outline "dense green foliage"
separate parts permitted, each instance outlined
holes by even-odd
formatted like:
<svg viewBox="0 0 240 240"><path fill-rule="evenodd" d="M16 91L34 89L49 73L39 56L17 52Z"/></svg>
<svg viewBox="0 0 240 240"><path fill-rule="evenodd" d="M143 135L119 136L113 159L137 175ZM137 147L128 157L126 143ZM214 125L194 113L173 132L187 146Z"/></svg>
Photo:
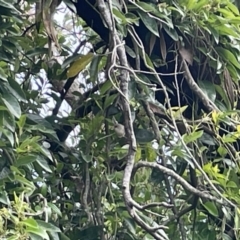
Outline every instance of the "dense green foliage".
<svg viewBox="0 0 240 240"><path fill-rule="evenodd" d="M240 239L239 151L240 125L239 117L240 41L240 16L237 2L216 0L142 1L113 0L105 2L100 0L63 1L43 0L37 4L31 0L0 0L0 214L0 239L52 239L56 240L139 239ZM118 123L125 125L126 136L119 137L114 130ZM123 75L130 78L123 80Z"/></svg>

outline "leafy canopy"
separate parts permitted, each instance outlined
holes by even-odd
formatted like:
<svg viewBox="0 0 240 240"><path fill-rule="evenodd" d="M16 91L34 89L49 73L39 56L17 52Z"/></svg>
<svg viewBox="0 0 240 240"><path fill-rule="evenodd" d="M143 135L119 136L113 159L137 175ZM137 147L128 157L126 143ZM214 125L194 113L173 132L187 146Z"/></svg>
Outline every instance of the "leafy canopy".
<svg viewBox="0 0 240 240"><path fill-rule="evenodd" d="M194 0L190 1L109 1L109 5L101 1L38 1L0 1L0 186L0 239L175 239L239 239L239 137L240 131L238 93L240 65L239 30L240 16L237 4L229 0L221 1ZM123 138L119 138L114 130L116 123L124 124L126 133Z"/></svg>

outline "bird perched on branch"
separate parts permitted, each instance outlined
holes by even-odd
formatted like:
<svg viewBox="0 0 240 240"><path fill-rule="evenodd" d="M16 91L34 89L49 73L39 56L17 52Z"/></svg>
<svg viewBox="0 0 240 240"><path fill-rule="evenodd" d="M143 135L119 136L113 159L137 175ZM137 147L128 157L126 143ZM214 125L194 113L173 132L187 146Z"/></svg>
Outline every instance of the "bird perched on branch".
<svg viewBox="0 0 240 240"><path fill-rule="evenodd" d="M113 116L112 122L113 120L114 128L114 129L118 137L121 138L125 136L125 129L124 125L123 125L119 123L118 122Z"/></svg>

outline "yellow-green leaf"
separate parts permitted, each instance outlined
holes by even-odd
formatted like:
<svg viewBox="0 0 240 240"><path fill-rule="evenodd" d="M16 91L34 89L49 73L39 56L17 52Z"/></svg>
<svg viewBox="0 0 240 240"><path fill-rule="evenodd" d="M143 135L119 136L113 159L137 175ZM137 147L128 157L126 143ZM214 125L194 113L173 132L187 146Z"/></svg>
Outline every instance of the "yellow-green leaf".
<svg viewBox="0 0 240 240"><path fill-rule="evenodd" d="M91 61L93 57L93 53L89 52L91 53L86 54L88 55L83 56L79 59L72 63L67 72L67 77L69 78L77 76Z"/></svg>
<svg viewBox="0 0 240 240"><path fill-rule="evenodd" d="M240 69L240 65L238 61L232 52L227 49L220 47L216 47L216 49L219 54L226 62L230 62L231 63L236 67L239 69Z"/></svg>
<svg viewBox="0 0 240 240"><path fill-rule="evenodd" d="M209 202L204 203L203 205L207 210L208 212L214 216L218 216L219 214L218 215L218 210L216 206L213 202L207 201Z"/></svg>

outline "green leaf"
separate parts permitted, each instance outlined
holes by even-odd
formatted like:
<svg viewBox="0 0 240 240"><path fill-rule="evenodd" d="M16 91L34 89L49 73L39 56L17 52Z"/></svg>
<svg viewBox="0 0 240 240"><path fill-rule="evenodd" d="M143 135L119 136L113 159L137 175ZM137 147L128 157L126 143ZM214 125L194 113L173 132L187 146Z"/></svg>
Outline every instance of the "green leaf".
<svg viewBox="0 0 240 240"><path fill-rule="evenodd" d="M200 80L199 82L198 80L198 84L199 86L209 99L213 102L215 102L216 97L216 93L215 86L211 81L204 81Z"/></svg>
<svg viewBox="0 0 240 240"><path fill-rule="evenodd" d="M109 90L111 89L112 85L111 81L105 81L105 83L101 86L100 90L100 94L103 95Z"/></svg>
<svg viewBox="0 0 240 240"><path fill-rule="evenodd" d="M1 130L6 137L9 141L12 147L14 146L14 141L15 143L14 139L14 136L12 132L7 129L1 129Z"/></svg>
<svg viewBox="0 0 240 240"><path fill-rule="evenodd" d="M226 148L222 146L219 146L217 150L217 151L221 157L222 157L226 156L228 152Z"/></svg>
<svg viewBox="0 0 240 240"><path fill-rule="evenodd" d="M7 78L7 76L2 68L0 66L0 79L4 81L8 81Z"/></svg>
<svg viewBox="0 0 240 240"><path fill-rule="evenodd" d="M224 102L228 109L231 109L231 105L228 97L227 96L226 91L224 91L223 87L219 85L215 85L215 88L217 92L221 97L222 101Z"/></svg>
<svg viewBox="0 0 240 240"><path fill-rule="evenodd" d="M191 142L193 142L200 138L203 134L203 131L201 130L199 131L195 131L188 134L184 134L183 137L184 142L187 144Z"/></svg>
<svg viewBox="0 0 240 240"><path fill-rule="evenodd" d="M88 54L83 56L79 59L72 63L68 70L67 75L68 78L74 77L78 75L81 71L85 69L87 65L91 62L94 55L91 52L89 53Z"/></svg>
<svg viewBox="0 0 240 240"><path fill-rule="evenodd" d="M31 163L36 161L37 156L33 155L20 155L18 159L16 161L14 165L17 167L23 166Z"/></svg>
<svg viewBox="0 0 240 240"><path fill-rule="evenodd" d="M148 3L139 1L135 4L141 7L143 11L144 9L145 11L146 12L154 12L156 10L156 6L150 3Z"/></svg>
<svg viewBox="0 0 240 240"><path fill-rule="evenodd" d="M22 184L27 186L31 189L35 189L35 187L33 183L29 181L25 178L19 175L15 175L15 180L19 182L19 183L23 183Z"/></svg>
<svg viewBox="0 0 240 240"><path fill-rule="evenodd" d="M200 11L202 8L203 7L208 4L209 1L207 0L199 0L201 1L196 1L198 2L194 3L193 8L193 10L198 11Z"/></svg>
<svg viewBox="0 0 240 240"><path fill-rule="evenodd" d="M154 135L151 131L144 129L136 129L135 132L136 139L138 143L148 143L152 141L152 139L153 141L155 137Z"/></svg>
<svg viewBox="0 0 240 240"><path fill-rule="evenodd" d="M105 99L104 104L104 109L106 109L111 105L112 105L114 101L118 96L118 94L114 94L112 95L111 95Z"/></svg>
<svg viewBox="0 0 240 240"><path fill-rule="evenodd" d="M225 62L229 62L233 64L233 65L239 69L240 69L240 64L237 60L233 53L228 50L228 49L220 47L217 47L215 48L216 50L223 59Z"/></svg>
<svg viewBox="0 0 240 240"><path fill-rule="evenodd" d="M215 28L210 25L206 27L209 29L209 33L213 35L214 39L217 44L219 43L219 33Z"/></svg>
<svg viewBox="0 0 240 240"><path fill-rule="evenodd" d="M132 57L132 58L136 58L136 54L131 48L126 45L125 44L125 49L128 55Z"/></svg>
<svg viewBox="0 0 240 240"><path fill-rule="evenodd" d="M12 94L5 92L6 93L2 93L2 99L4 103L8 109L11 114L18 118L20 118L21 114L21 108L17 100Z"/></svg>
<svg viewBox="0 0 240 240"><path fill-rule="evenodd" d="M70 238L68 238L65 234L61 232L62 233L59 233L60 240L70 240Z"/></svg>
<svg viewBox="0 0 240 240"><path fill-rule="evenodd" d="M0 180L7 178L11 172L9 168L5 167L1 170L0 171Z"/></svg>
<svg viewBox="0 0 240 240"><path fill-rule="evenodd" d="M42 167L42 169L50 173L52 173L52 171L49 166L48 162L41 156L39 156L41 155L37 156L36 162Z"/></svg>
<svg viewBox="0 0 240 240"><path fill-rule="evenodd" d="M41 229L43 229L50 232L61 232L59 228L52 224L48 222L45 222L41 220L36 220L36 221Z"/></svg>
<svg viewBox="0 0 240 240"><path fill-rule="evenodd" d="M218 210L216 206L213 202L207 201L209 202L204 203L203 205L207 210L209 213L216 217L220 216L219 215Z"/></svg>
<svg viewBox="0 0 240 240"><path fill-rule="evenodd" d="M49 129L43 126L37 125L32 125L27 128L30 130L35 130L43 133L47 133L54 137L56 139L58 139L56 133L53 129Z"/></svg>
<svg viewBox="0 0 240 240"><path fill-rule="evenodd" d="M66 58L61 66L62 69L64 69L70 64L77 59L78 59L83 56L80 54L75 54L71 56L67 58Z"/></svg>
<svg viewBox="0 0 240 240"><path fill-rule="evenodd" d="M176 30L171 28L170 29L168 25L167 27L164 23L163 26L164 29L167 33L174 41L178 41L179 39L179 37Z"/></svg>
<svg viewBox="0 0 240 240"><path fill-rule="evenodd" d="M28 233L32 233L37 235L41 237L45 240L50 240L50 239L45 229L39 228L40 227L36 228L28 226L26 228L26 232Z"/></svg>
<svg viewBox="0 0 240 240"><path fill-rule="evenodd" d="M147 161L151 162L155 162L157 158L157 154L155 149L153 148L151 143L150 143L146 144L146 145L144 149L145 154Z"/></svg>
<svg viewBox="0 0 240 240"><path fill-rule="evenodd" d="M40 125L42 127L49 128L47 129L52 129L52 125L44 118L39 115L35 114L27 114L27 118L32 121L38 125Z"/></svg>
<svg viewBox="0 0 240 240"><path fill-rule="evenodd" d="M6 205L10 205L11 204L9 199L8 196L7 192L5 191L1 191L0 196L0 202Z"/></svg>
<svg viewBox="0 0 240 240"><path fill-rule="evenodd" d="M98 79L99 69L99 65L101 61L102 57L103 56L98 55L96 56L94 56L91 62L89 70L90 74L90 79L92 82L96 82L96 79Z"/></svg>
<svg viewBox="0 0 240 240"><path fill-rule="evenodd" d="M12 11L13 9L15 13L21 14L14 6L14 5L9 3L5 1L0 1L0 6L11 9Z"/></svg>
<svg viewBox="0 0 240 240"><path fill-rule="evenodd" d="M35 57L33 56L48 54L48 51L50 51L46 48L35 48L30 50L25 54L29 57Z"/></svg>
<svg viewBox="0 0 240 240"><path fill-rule="evenodd" d="M17 122L19 128L21 129L25 126L26 120L26 115L21 115L21 116Z"/></svg>
<svg viewBox="0 0 240 240"><path fill-rule="evenodd" d="M59 233L57 232L49 232L48 230L48 233L51 239L58 240L60 240L59 235Z"/></svg>
<svg viewBox="0 0 240 240"><path fill-rule="evenodd" d="M88 154L86 154L81 151L80 150L80 155L83 159L84 161L88 163L92 161L93 160L93 156Z"/></svg>
<svg viewBox="0 0 240 240"><path fill-rule="evenodd" d="M20 100L26 102L26 96L20 85L19 85L17 81L15 81L11 78L8 79L9 86L7 85L5 85L14 96Z"/></svg>
<svg viewBox="0 0 240 240"><path fill-rule="evenodd" d="M236 188L237 190L238 187L236 183L232 181L229 181L226 186L228 188Z"/></svg>
<svg viewBox="0 0 240 240"><path fill-rule="evenodd" d="M141 55L143 59L145 64L148 68L153 70L154 68L154 66L151 60L147 54L146 53L142 53L145 55L143 57L141 53Z"/></svg>
<svg viewBox="0 0 240 240"><path fill-rule="evenodd" d="M28 234L31 240L43 240L43 238L42 237L31 232L28 233Z"/></svg>
<svg viewBox="0 0 240 240"><path fill-rule="evenodd" d="M33 228L38 229L38 225L36 221L32 218L27 218L29 219L25 219L20 222L26 226Z"/></svg>
<svg viewBox="0 0 240 240"><path fill-rule="evenodd" d="M114 16L118 23L123 24L125 24L127 22L126 19L126 18L123 13L116 8L113 8L113 12Z"/></svg>
<svg viewBox="0 0 240 240"><path fill-rule="evenodd" d="M239 14L239 10L234 4L229 1L226 1L227 6L234 14L238 16Z"/></svg>
<svg viewBox="0 0 240 240"><path fill-rule="evenodd" d="M56 205L52 203L48 203L48 205L53 211L54 212L59 216L62 217L62 215L61 211Z"/></svg>
<svg viewBox="0 0 240 240"><path fill-rule="evenodd" d="M155 35L158 37L159 37L158 26L157 21L149 16L147 13L140 11L138 11L138 13L145 26Z"/></svg>

